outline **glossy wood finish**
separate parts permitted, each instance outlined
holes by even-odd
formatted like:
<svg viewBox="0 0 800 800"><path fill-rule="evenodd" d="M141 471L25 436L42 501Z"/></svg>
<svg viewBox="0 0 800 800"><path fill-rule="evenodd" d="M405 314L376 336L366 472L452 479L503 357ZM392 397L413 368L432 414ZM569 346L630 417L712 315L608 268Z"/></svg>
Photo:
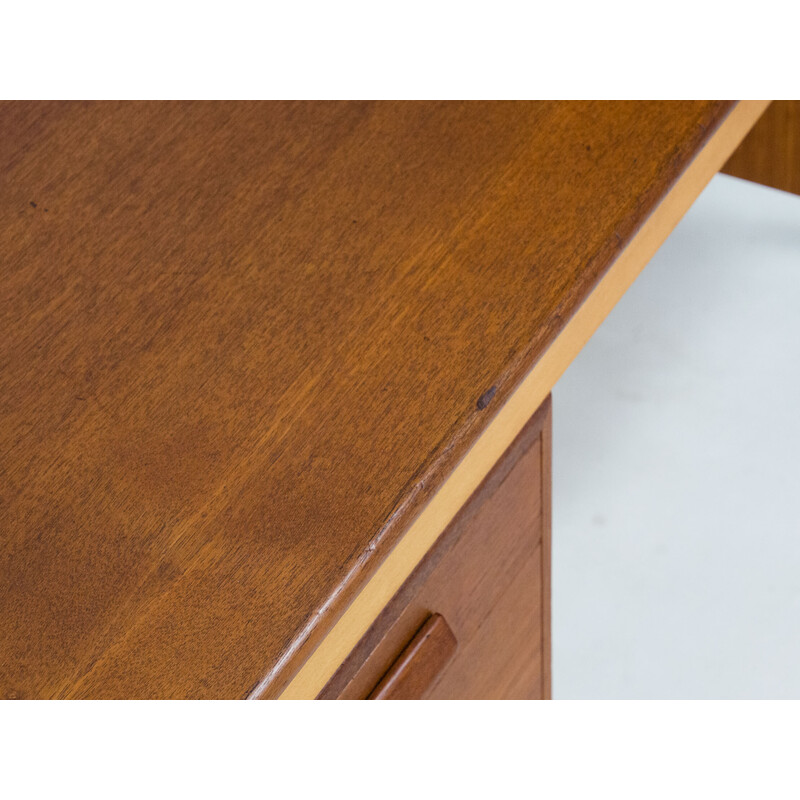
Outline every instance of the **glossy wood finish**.
<svg viewBox="0 0 800 800"><path fill-rule="evenodd" d="M443 617L439 614L433 614L424 624L369 696L369 699L378 700L420 699L439 676L441 672L456 651L457 643L455 636Z"/></svg>
<svg viewBox="0 0 800 800"><path fill-rule="evenodd" d="M402 665L404 674L413 673L413 665L405 665L404 656L412 647L421 624L438 612L446 619L459 645L455 655L432 676L425 668L416 683L418 697L436 699L536 699L549 696L550 627L543 614L549 613L549 563L550 475L551 404L549 397L462 510L401 588L321 693L322 698L354 699L367 697L377 682L383 689Z"/></svg>
<svg viewBox="0 0 800 800"><path fill-rule="evenodd" d="M731 103L201 104L7 103L0 105L0 404L0 697L235 697L278 694L484 430L728 113Z"/></svg>
<svg viewBox="0 0 800 800"><path fill-rule="evenodd" d="M782 190L800 194L800 101L773 101L769 107L724 167L723 171L731 175L768 185Z"/></svg>

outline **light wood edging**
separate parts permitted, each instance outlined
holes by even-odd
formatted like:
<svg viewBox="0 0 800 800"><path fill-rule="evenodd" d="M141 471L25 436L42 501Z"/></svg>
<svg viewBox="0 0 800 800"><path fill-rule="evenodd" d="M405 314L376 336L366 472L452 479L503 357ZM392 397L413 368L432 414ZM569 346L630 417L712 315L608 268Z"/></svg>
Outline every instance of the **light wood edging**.
<svg viewBox="0 0 800 800"><path fill-rule="evenodd" d="M768 101L742 101L737 104L606 273L593 291L527 375L411 526L284 690L280 699L310 699L316 697L380 612L482 481L550 391L557 380L632 283L709 181L720 169L768 105ZM261 694L262 687L257 687L251 697Z"/></svg>

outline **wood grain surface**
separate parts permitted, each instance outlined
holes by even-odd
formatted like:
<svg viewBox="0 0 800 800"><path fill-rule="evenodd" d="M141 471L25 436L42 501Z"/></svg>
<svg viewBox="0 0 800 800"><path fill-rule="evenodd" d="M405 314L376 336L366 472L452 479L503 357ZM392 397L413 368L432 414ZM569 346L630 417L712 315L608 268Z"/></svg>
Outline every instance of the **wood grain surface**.
<svg viewBox="0 0 800 800"><path fill-rule="evenodd" d="M278 694L346 606L730 110L728 102L548 103L7 103L0 105L0 636L0 697L236 697Z"/></svg>
<svg viewBox="0 0 800 800"><path fill-rule="evenodd" d="M768 185L782 190L800 194L800 101L784 101L773 101L768 108L723 168L724 173Z"/></svg>
<svg viewBox="0 0 800 800"><path fill-rule="evenodd" d="M399 673L413 672L414 664L397 657L432 613L441 614L453 632L459 648L446 665L428 666L433 659L420 660L421 677L413 682L417 697L436 699L542 699L549 696L550 626L544 614L549 614L550 541L551 473L551 401L549 397L493 468L476 491L384 609L320 694L321 699L357 699L366 697L385 675Z"/></svg>

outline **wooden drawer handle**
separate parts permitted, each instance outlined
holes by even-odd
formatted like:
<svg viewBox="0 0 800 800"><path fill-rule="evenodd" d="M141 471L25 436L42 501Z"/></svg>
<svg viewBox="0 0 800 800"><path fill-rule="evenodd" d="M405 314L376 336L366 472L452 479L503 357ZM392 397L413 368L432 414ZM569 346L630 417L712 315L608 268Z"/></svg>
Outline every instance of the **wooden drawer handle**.
<svg viewBox="0 0 800 800"><path fill-rule="evenodd" d="M423 625L372 692L368 699L384 700L419 699L432 684L454 653L457 646L456 638L444 618L439 614L433 614Z"/></svg>

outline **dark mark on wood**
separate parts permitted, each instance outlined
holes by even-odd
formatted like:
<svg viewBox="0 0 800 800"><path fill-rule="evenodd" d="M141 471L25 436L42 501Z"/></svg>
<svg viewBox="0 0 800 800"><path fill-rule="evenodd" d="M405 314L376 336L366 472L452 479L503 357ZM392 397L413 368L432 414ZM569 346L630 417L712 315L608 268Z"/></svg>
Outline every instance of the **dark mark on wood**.
<svg viewBox="0 0 800 800"><path fill-rule="evenodd" d="M37 207L37 203L33 202L35 201L30 201L30 203L31 207L35 208Z"/></svg>
<svg viewBox="0 0 800 800"><path fill-rule="evenodd" d="M478 410L482 410L486 408L489 404L493 398L496 392L496 386L493 386L485 392L477 401L477 406Z"/></svg>

